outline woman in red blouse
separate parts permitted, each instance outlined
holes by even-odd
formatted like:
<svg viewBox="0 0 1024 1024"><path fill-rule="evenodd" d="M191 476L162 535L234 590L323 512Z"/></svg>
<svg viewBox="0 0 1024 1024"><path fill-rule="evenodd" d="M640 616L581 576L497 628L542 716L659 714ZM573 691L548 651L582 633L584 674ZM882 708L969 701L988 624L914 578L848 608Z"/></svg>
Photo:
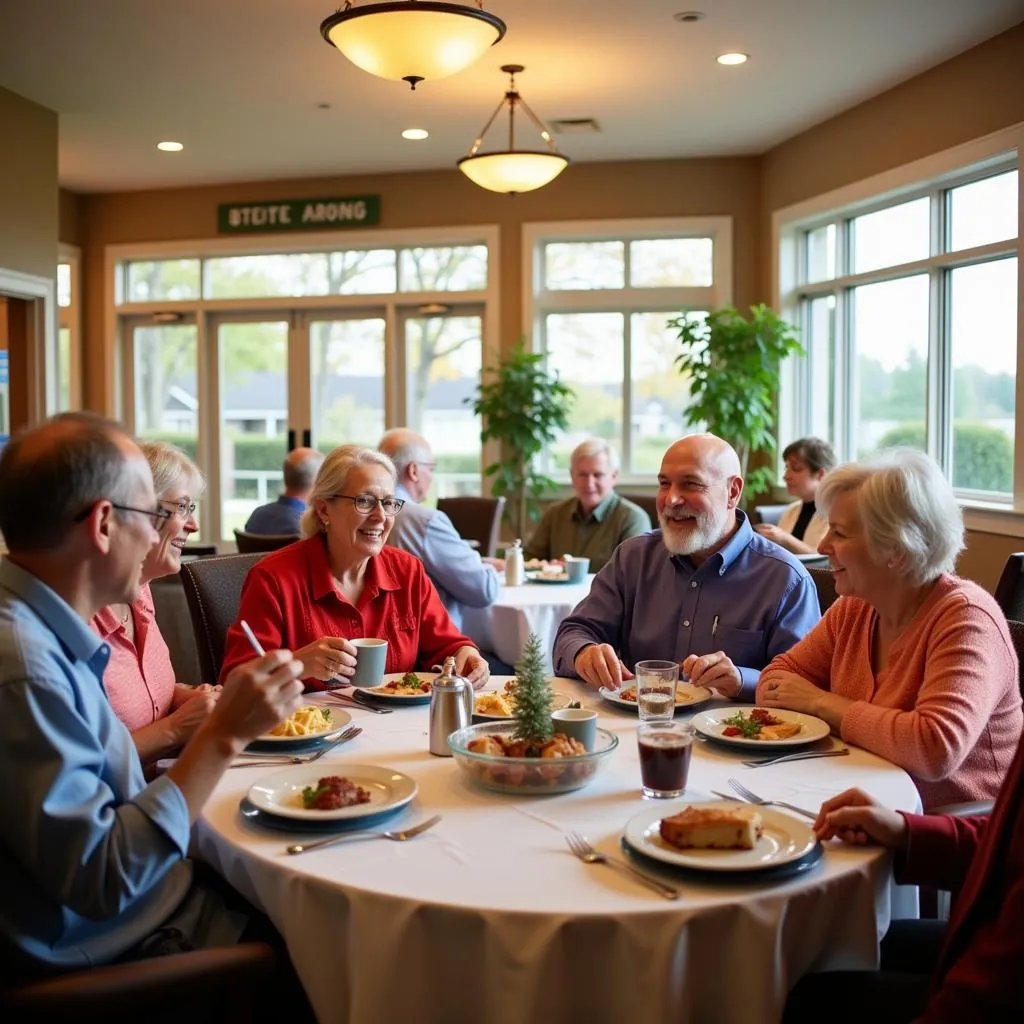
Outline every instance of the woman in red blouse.
<svg viewBox="0 0 1024 1024"><path fill-rule="evenodd" d="M369 636L388 640L386 673L428 669L453 654L457 670L477 688L489 677L488 665L472 642L455 629L420 561L407 553L384 545L403 502L394 497L396 474L390 459L373 449L347 444L335 449L322 464L301 523L305 539L262 558L249 572L242 588L238 618L228 631L221 678L252 657L252 649L238 623L245 619L265 649L288 648L303 664L307 689L324 689L326 682L344 683L355 671L357 649L348 641Z"/></svg>
<svg viewBox="0 0 1024 1024"><path fill-rule="evenodd" d="M109 700L120 721L130 730L143 766L179 750L211 712L220 690L208 684L197 687L177 683L168 649L157 624L149 581L179 572L181 551L190 534L197 530L194 499L205 489L202 474L184 452L170 444L158 441L138 443L149 463L159 504L169 514L159 527L160 538L143 563L139 596L132 604L111 605L98 611L89 625L109 644L111 655L102 680Z"/></svg>

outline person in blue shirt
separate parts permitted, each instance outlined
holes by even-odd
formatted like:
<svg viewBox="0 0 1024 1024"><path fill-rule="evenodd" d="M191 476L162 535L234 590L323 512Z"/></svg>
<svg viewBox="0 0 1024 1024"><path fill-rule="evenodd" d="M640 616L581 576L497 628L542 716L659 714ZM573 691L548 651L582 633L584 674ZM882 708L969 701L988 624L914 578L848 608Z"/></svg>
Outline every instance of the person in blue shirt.
<svg viewBox="0 0 1024 1024"><path fill-rule="evenodd" d="M10 553L0 563L0 959L4 973L22 977L148 955L176 927L193 949L234 943L246 928L246 918L229 909L217 892L195 881L187 853L191 826L222 774L248 742L288 716L302 702L301 663L278 650L236 669L215 706L168 772L147 784L131 735L112 710L102 684L111 648L87 623L102 606L133 602L139 590L143 561L171 513L157 501L148 464L139 448L115 423L87 414L64 414L15 436L0 453L0 528Z"/></svg>
<svg viewBox="0 0 1024 1024"><path fill-rule="evenodd" d="M308 498L318 471L325 456L313 448L294 448L286 457L283 464L283 472L285 491L273 502L257 507L250 515L245 525L245 532L261 535L300 535L299 521L307 506Z"/></svg>
<svg viewBox="0 0 1024 1024"><path fill-rule="evenodd" d="M675 659L693 683L714 688L724 697L752 701L761 669L805 635L821 618L816 588L798 559L778 545L756 534L739 505L744 483L737 454L729 444L712 434L686 436L669 447L661 464L657 502L660 530L624 541L595 579L589 594L560 625L554 645L554 667L557 675L579 677L594 687L618 688L640 659Z"/></svg>

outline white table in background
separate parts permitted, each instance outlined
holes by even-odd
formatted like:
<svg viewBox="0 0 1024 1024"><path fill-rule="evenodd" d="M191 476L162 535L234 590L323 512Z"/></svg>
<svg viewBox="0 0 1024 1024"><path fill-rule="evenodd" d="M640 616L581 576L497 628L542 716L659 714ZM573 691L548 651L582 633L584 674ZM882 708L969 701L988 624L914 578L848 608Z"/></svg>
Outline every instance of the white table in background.
<svg viewBox="0 0 1024 1024"><path fill-rule="evenodd" d="M558 796L519 798L490 793L469 784L454 761L427 753L427 707L405 708L385 717L354 710L364 735L321 760L325 774L343 773L346 762L385 765L413 776L421 790L411 806L393 819L398 828L439 812L443 821L409 844L370 839L296 857L284 854L293 834L261 829L240 818L237 806L251 784L274 768L228 770L197 824L198 849L234 886L267 912L284 937L321 1024L388 1024L399 1019L425 1024L486 1021L490 1024L601 1022L763 1024L777 1023L789 986L809 969L869 969L877 965L877 942L892 916L904 916L908 906L892 906L906 891L892 887L889 856L878 849L830 845L817 869L787 881L738 885L675 878L684 896L669 903L607 868L584 865L569 854L563 832L578 829L605 853L620 855L619 840L625 821L648 804L640 798L634 717L604 705L575 681L556 681L558 690L575 689L587 705L601 708L601 724L619 735L620 745L599 777L583 790ZM755 770L739 767L740 753L699 743L694 751L688 795L703 800L735 773L760 794L811 806L853 784L894 807L920 809L916 789L903 770L867 752Z"/></svg>
<svg viewBox="0 0 1024 1024"><path fill-rule="evenodd" d="M535 632L541 639L545 655L545 670L552 671L552 648L559 625L589 592L594 576L590 574L582 584L547 584L528 582L521 586L503 586L497 600L485 608L463 608L463 631L483 650L493 652L507 664L514 665L520 658L529 633Z"/></svg>

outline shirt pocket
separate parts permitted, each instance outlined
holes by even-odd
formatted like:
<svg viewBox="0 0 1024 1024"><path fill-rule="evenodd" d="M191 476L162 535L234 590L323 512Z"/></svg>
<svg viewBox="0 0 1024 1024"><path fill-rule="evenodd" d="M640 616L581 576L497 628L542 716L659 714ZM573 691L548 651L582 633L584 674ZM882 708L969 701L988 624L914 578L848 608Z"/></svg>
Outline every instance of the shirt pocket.
<svg viewBox="0 0 1024 1024"><path fill-rule="evenodd" d="M407 616L391 616L386 625L387 631L397 636L403 636L415 632L418 628L419 623L416 616L409 615Z"/></svg>
<svg viewBox="0 0 1024 1024"><path fill-rule="evenodd" d="M757 669L763 668L767 663L765 651L765 632L761 630L750 630L720 625L715 634L714 649L723 651L733 662L738 667L742 666Z"/></svg>

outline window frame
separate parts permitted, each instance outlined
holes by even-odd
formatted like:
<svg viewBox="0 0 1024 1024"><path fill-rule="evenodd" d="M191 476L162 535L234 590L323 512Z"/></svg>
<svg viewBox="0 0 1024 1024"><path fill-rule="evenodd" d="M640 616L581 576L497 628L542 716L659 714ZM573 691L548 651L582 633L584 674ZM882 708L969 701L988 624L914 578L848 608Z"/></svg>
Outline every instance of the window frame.
<svg viewBox="0 0 1024 1024"><path fill-rule="evenodd" d="M834 294L837 402L831 429L839 456L849 455L855 414L849 383L853 345L849 296L857 286L908 277L923 272L929 275L930 291L926 424L928 450L949 473L951 469L952 426L951 401L950 270L1016 256L1018 280L1013 492L1007 500L995 500L993 495L957 489L968 528L1024 536L1024 258L1024 166L1024 121L1003 130L779 210L772 211L772 301L782 315L803 328L804 301ZM930 257L855 275L848 272L850 222L855 218L922 197L930 199ZM950 189L1014 169L1018 171L1018 230L1015 238L947 252ZM809 391L812 363L805 356L787 360L780 375L779 436L784 439L802 436L812 424ZM837 224L834 278L811 282L803 281L804 242L808 232L832 223Z"/></svg>
<svg viewBox="0 0 1024 1024"><path fill-rule="evenodd" d="M731 304L733 288L733 217L725 216L589 221L530 222L522 224L523 329L533 352L547 352L546 319L548 315L601 312L623 314L622 434L617 443L621 465L618 486L653 487L655 483L650 474L632 471L631 411L632 407L631 356L631 315L637 313L664 313L668 317L687 309L715 310ZM712 238L713 244L711 286L633 287L628 285L629 245L631 241L683 237ZM548 289L545 285L544 246L550 243L621 241L626 243L626 286L622 288L592 289ZM562 484L569 484L568 473L551 472L552 478Z"/></svg>
<svg viewBox="0 0 1024 1024"><path fill-rule="evenodd" d="M57 329L46 359L46 408L48 414L64 411L76 411L82 408L82 370L81 347L82 319L81 286L81 249L65 243L59 243L57 264L69 265L70 299L68 306L62 306L56 301L57 317ZM63 328L69 331L69 382L67 410L61 410L59 403L59 333Z"/></svg>

